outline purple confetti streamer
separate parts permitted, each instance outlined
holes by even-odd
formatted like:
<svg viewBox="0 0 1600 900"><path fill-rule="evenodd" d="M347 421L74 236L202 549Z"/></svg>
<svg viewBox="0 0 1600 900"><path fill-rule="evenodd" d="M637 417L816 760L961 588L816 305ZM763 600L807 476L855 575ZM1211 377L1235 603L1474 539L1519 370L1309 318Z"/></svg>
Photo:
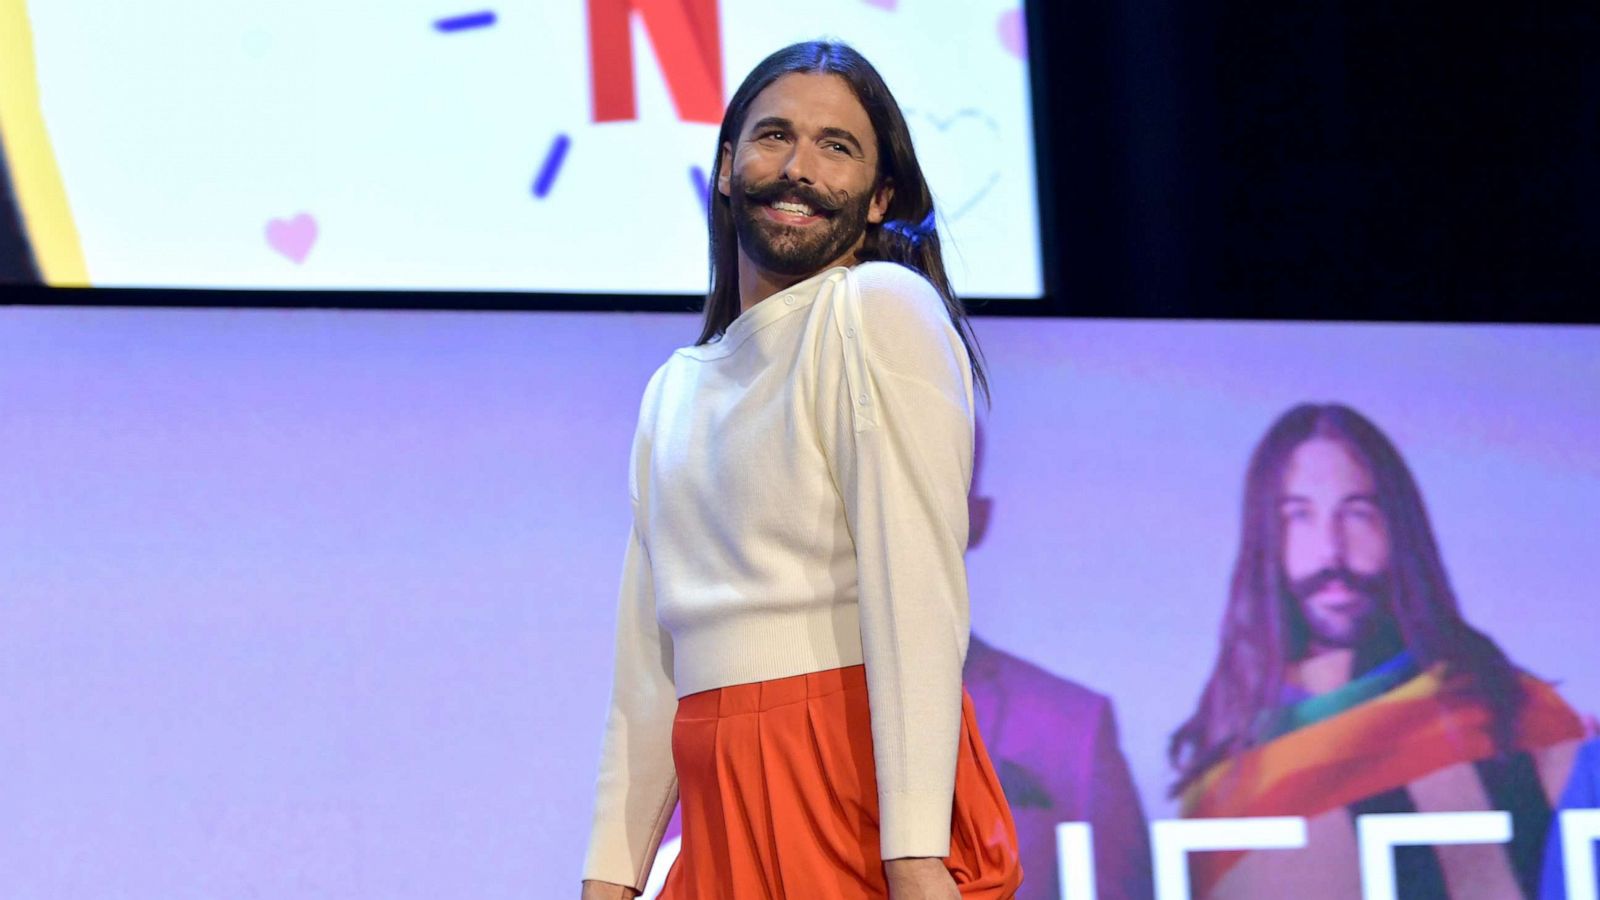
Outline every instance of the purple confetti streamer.
<svg viewBox="0 0 1600 900"><path fill-rule="evenodd" d="M535 180L532 189L535 198L543 199L549 192L571 143L569 136L563 133L557 133Z"/></svg>
<svg viewBox="0 0 1600 900"><path fill-rule="evenodd" d="M443 33L447 33L491 26L497 21L496 14L492 11L486 10L478 12L443 18L437 20L433 23L436 30Z"/></svg>
<svg viewBox="0 0 1600 900"><path fill-rule="evenodd" d="M699 166L690 166L690 176L692 184L700 200L703 209L709 209L710 203L710 187L709 178Z"/></svg>

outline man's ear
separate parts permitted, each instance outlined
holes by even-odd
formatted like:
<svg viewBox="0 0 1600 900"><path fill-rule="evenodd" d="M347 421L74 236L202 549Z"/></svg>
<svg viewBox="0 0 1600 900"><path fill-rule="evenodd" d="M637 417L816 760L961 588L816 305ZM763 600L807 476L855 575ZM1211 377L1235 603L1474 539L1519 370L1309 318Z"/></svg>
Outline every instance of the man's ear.
<svg viewBox="0 0 1600 900"><path fill-rule="evenodd" d="M733 152L731 143L724 142L721 148L718 168L719 174L717 186L718 192L726 197L731 197L731 173Z"/></svg>
<svg viewBox="0 0 1600 900"><path fill-rule="evenodd" d="M867 220L871 224L881 224L884 220L893 197L894 190L892 180L884 179L875 192L869 205Z"/></svg>

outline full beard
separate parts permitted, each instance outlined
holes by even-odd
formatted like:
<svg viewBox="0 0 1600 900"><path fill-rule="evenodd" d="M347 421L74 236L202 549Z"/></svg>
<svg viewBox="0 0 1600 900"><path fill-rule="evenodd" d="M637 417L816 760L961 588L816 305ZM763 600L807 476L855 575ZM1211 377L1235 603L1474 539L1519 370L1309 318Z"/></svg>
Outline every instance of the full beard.
<svg viewBox="0 0 1600 900"><path fill-rule="evenodd" d="M1287 587L1299 611L1311 644L1325 648L1356 649L1384 633L1389 620L1386 610L1387 579L1382 575L1364 575L1345 568L1323 570L1290 583ZM1320 609L1312 599L1321 589L1334 581L1341 582L1360 599L1354 612L1339 614Z"/></svg>
<svg viewBox="0 0 1600 900"><path fill-rule="evenodd" d="M778 181L749 186L735 174L731 183L731 208L740 248L758 267L775 274L803 277L816 273L845 254L864 235L871 194L865 191L860 198L851 198L847 194L838 199L801 184ZM789 225L768 219L762 209L780 198L804 202L824 218L821 222L805 226Z"/></svg>

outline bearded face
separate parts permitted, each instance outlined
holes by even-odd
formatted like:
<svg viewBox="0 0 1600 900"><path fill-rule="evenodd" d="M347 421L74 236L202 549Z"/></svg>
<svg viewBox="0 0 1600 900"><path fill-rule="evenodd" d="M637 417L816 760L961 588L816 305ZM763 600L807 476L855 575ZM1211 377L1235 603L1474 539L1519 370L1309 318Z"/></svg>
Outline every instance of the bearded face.
<svg viewBox="0 0 1600 900"><path fill-rule="evenodd" d="M730 200L740 247L751 260L766 271L789 276L805 276L821 270L855 246L865 232L870 194L832 196L806 184L777 180L749 184L737 173L731 179L733 190Z"/></svg>
<svg viewBox="0 0 1600 900"><path fill-rule="evenodd" d="M1279 506L1283 536L1283 574L1306 627L1312 650L1356 647L1374 634L1387 616L1386 590L1391 551L1387 524L1369 469L1344 442L1319 436L1303 442L1291 455L1285 474Z"/></svg>
<svg viewBox="0 0 1600 900"><path fill-rule="evenodd" d="M741 256L759 270L781 279L802 279L837 264L849 264L868 227L883 222L892 197L892 186L879 178L879 150L872 120L847 80L835 74L799 72L782 75L753 97L737 136L722 145L717 191L727 197Z"/></svg>

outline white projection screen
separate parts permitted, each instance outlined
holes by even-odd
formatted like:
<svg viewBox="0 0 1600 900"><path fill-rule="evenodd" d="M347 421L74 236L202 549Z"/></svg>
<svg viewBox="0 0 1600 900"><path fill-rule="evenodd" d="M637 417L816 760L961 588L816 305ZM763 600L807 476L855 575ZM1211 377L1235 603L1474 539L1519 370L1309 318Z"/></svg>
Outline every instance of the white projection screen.
<svg viewBox="0 0 1600 900"><path fill-rule="evenodd" d="M935 197L954 287L968 297L1035 298L1043 293L1031 105L1023 10L1015 0L958 4L884 0L817 0L801 12L752 0L474 0L236 3L165 0L136 4L57 0L0 1L0 131L22 221L47 283L114 287L412 289L694 295L707 287L705 207L718 123L733 90L760 59L790 42L830 37L851 43L878 67L903 108Z"/></svg>

